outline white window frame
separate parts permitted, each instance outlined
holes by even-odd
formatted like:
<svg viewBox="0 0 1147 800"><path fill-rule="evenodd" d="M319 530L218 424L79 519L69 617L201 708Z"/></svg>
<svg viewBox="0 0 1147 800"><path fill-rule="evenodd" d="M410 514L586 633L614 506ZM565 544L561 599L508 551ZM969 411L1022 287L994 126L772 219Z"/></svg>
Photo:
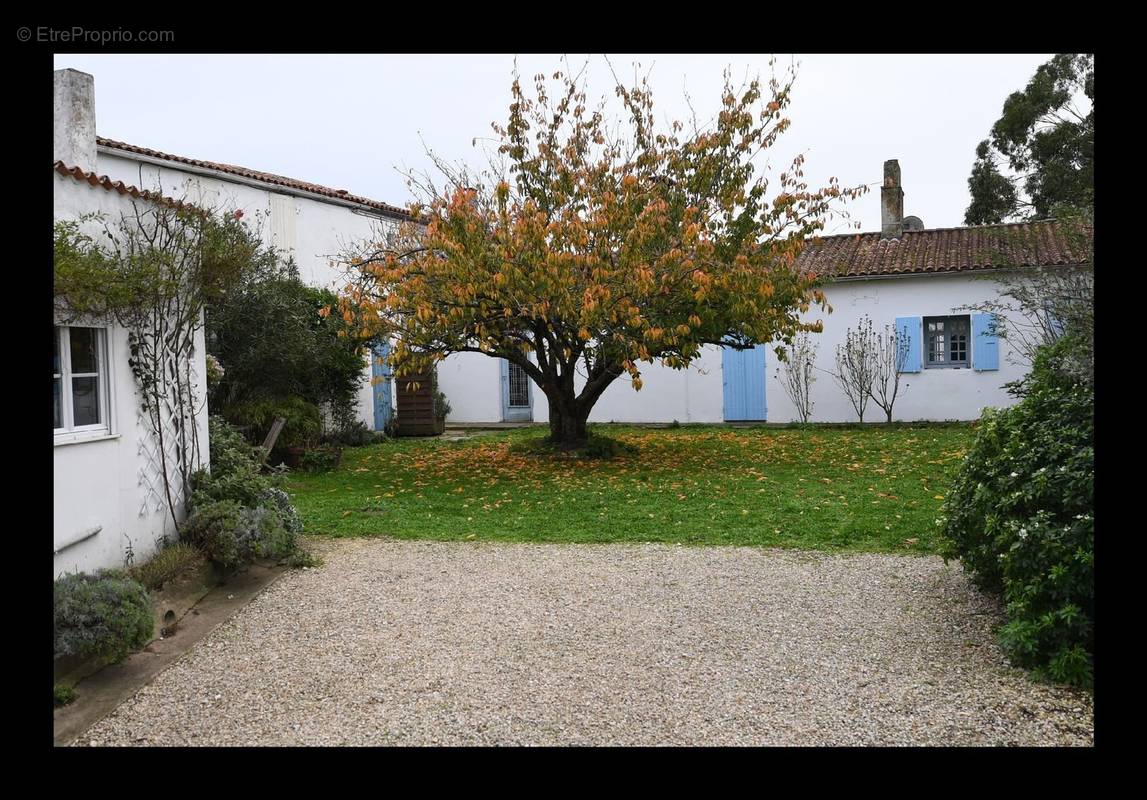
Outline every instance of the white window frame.
<svg viewBox="0 0 1147 800"><path fill-rule="evenodd" d="M61 373L53 373L53 378L61 380L61 411L63 427L53 429L54 444L58 445L107 438L115 435L112 422L114 418L113 407L114 399L110 347L111 330L109 326L93 325L54 325L60 349ZM90 372L77 375L72 373L70 338L69 330L73 327L91 328L97 331L98 386L100 409L100 423L79 426L73 425L73 397L72 378L90 376Z"/></svg>

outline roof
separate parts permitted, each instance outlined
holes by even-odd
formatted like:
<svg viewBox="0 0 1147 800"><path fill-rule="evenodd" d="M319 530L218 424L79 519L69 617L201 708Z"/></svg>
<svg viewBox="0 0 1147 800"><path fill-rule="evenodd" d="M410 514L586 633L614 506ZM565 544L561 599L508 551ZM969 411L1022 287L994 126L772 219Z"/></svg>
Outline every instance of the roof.
<svg viewBox="0 0 1147 800"><path fill-rule="evenodd" d="M54 166L55 171L65 177L69 176L80 182L87 183L94 187L98 187L137 199L144 199L179 208L196 209L192 204L182 202L166 196L125 184L121 181L113 181L106 175L98 176L93 172L88 172L77 166L69 167L61 161L55 161Z"/></svg>
<svg viewBox="0 0 1147 800"><path fill-rule="evenodd" d="M360 196L351 194L346 189L334 189L321 185L229 164L193 159L166 153L97 136L98 146L163 160L234 175L265 183L298 190L321 196L345 201L367 207L386 215L409 220L409 214L405 209Z"/></svg>
<svg viewBox="0 0 1147 800"><path fill-rule="evenodd" d="M1050 266L1083 264L1087 262L1093 234L1091 227L1081 231L1062 220L1043 220L1030 222L903 232L900 239L882 239L879 232L838 235L810 240L797 260L801 269L836 278L859 278L975 271L1020 266Z"/></svg>

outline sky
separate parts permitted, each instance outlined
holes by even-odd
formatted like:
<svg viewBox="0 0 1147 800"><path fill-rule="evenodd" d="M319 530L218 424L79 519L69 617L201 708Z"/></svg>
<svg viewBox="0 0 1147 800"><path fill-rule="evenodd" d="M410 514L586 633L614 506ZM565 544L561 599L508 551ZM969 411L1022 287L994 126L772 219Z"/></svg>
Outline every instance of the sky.
<svg viewBox="0 0 1147 800"><path fill-rule="evenodd" d="M101 136L186 157L228 163L321 184L396 205L412 200L402 170L430 170L427 148L448 159L483 166L482 146L490 147L492 122L505 123L515 62L527 87L536 73L586 70L588 99L613 96L611 66L622 80L648 72L659 121L691 119L686 93L701 120L716 114L726 67L738 85L745 76L770 78L769 54L460 55L257 55L57 54L53 68L75 68L95 76L97 130ZM805 154L804 178L814 190L835 176L843 187L868 183L874 189L846 206L850 219L831 222L825 233L880 230L880 185L885 159L899 159L905 196L904 212L921 218L928 228L960 226L969 198L967 183L977 143L986 138L1008 95L1022 88L1051 54L993 55L802 55L776 55L777 72L795 62L798 75L787 112L792 124L767 155L773 175L786 168L797 153Z"/></svg>

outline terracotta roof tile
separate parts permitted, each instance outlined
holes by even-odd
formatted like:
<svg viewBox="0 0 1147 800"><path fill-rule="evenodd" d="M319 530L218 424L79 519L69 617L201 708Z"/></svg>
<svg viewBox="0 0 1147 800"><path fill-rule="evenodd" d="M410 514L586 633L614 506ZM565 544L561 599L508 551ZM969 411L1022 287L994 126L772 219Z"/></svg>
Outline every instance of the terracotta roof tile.
<svg viewBox="0 0 1147 800"><path fill-rule="evenodd" d="M161 203L178 208L196 209L197 207L154 192L146 191L119 181L113 181L106 175L99 176L95 173L86 171L79 167L69 167L61 161L55 161L54 170L61 175L73 177L78 182L87 183L94 187L98 187L137 199L143 199Z"/></svg>
<svg viewBox="0 0 1147 800"><path fill-rule="evenodd" d="M235 175L266 183L304 191L318 195L347 201L373 209L389 216L405 219L409 219L409 214L405 209L378 201L352 194L344 189L333 189L317 184L228 164L187 158L97 136L97 142L99 146L164 160Z"/></svg>
<svg viewBox="0 0 1147 800"><path fill-rule="evenodd" d="M926 274L996 269L1011 266L1050 266L1086 263L1093 232L1089 227L1077 235L1067 221L1043 220L1033 222L904 232L900 239L882 239L879 232L838 235L810 240L798 259L799 267L830 277L871 277L907 274Z"/></svg>

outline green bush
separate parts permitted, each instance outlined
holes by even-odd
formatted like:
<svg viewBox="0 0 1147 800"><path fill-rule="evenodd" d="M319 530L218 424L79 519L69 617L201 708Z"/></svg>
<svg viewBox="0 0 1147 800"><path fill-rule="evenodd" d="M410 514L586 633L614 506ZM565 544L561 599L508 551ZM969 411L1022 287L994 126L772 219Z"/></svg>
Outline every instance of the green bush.
<svg viewBox="0 0 1147 800"><path fill-rule="evenodd" d="M183 531L184 538L196 547L210 560L227 571L251 562L256 558L285 558L297 548L297 534L287 529L275 509L265 507L245 508L232 501L219 501L198 508L185 524Z"/></svg>
<svg viewBox="0 0 1147 800"><path fill-rule="evenodd" d="M341 448L325 445L308 450L303 454L300 465L303 470L310 472L323 472L335 469L341 461Z"/></svg>
<svg viewBox="0 0 1147 800"><path fill-rule="evenodd" d="M342 447L359 447L377 443L386 437L382 433L373 431L364 423L358 420L351 420L332 431L325 433L320 440L321 444Z"/></svg>
<svg viewBox="0 0 1147 800"><path fill-rule="evenodd" d="M211 405L230 418L232 405L273 398L298 397L317 406L328 405L336 419L353 411L359 389L366 376L363 344L357 328L348 324L338 312L338 297L333 291L307 286L299 277L293 265L248 282L209 307L206 319L206 347L227 369L210 393ZM322 312L334 308L336 313Z"/></svg>
<svg viewBox="0 0 1147 800"><path fill-rule="evenodd" d="M279 488L269 487L261 492L259 506L271 509L278 513L280 519L287 530L294 534L302 533L303 526L296 509L290 499L289 495Z"/></svg>
<svg viewBox="0 0 1147 800"><path fill-rule="evenodd" d="M304 447L317 441L322 431L322 416L318 406L299 397L275 398L233 404L224 410L225 418L233 424L247 429L250 443L261 445L270 431L276 418L282 417L286 420L275 445L275 451L293 447Z"/></svg>
<svg viewBox="0 0 1147 800"><path fill-rule="evenodd" d="M1022 398L1017 405L1001 411L985 410L974 444L961 467L946 500L943 556L960 559L978 585L1003 596L1008 620L1001 631L1001 643L1014 662L1049 680L1091 686L1094 648L1094 584L1093 561L1094 397L1092 387L1072 380L1059 365L1070 356L1071 342L1064 340L1039 352L1029 376L1011 389Z"/></svg>
<svg viewBox="0 0 1147 800"><path fill-rule="evenodd" d="M90 657L97 656L118 662L151 640L154 630L154 617L149 595L143 585L119 571L103 571L95 574L77 573L68 575L54 582L54 649L56 658L67 656Z"/></svg>
<svg viewBox="0 0 1147 800"><path fill-rule="evenodd" d="M253 507L260 505L263 492L271 486L271 481L261 474L261 454L258 448L252 447L236 429L219 416L211 416L209 420L210 471L200 470L192 475L192 492L189 510L193 512L197 507L218 501L229 500L244 506Z"/></svg>
<svg viewBox="0 0 1147 800"><path fill-rule="evenodd" d="M74 701L76 696L74 688L68 684L56 683L54 686L54 707L58 707L67 705Z"/></svg>

